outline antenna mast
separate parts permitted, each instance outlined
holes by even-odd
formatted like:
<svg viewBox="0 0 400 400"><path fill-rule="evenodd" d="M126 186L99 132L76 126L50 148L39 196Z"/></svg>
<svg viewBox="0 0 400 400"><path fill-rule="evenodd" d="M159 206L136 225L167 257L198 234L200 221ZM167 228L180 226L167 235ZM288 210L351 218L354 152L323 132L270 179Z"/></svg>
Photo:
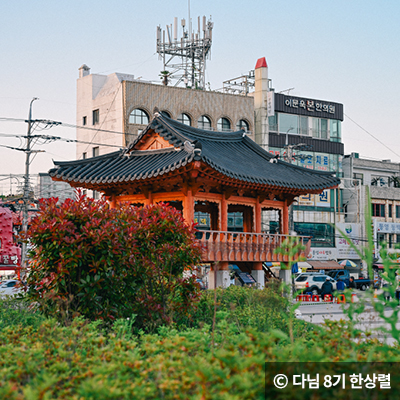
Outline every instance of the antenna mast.
<svg viewBox="0 0 400 400"><path fill-rule="evenodd" d="M210 18L207 22L204 15L202 19L202 27L200 17L198 17L198 28L197 32L192 31L192 25L189 8L189 18L187 30L185 18L181 20L182 36L178 40L178 18L174 17L174 24L166 25L165 31L159 25L157 28L157 52L163 61L163 71L161 71L161 77L164 85L168 85L170 80L176 80L174 87L182 83L188 88L205 90L205 75L206 59L211 57L212 30L214 25Z"/></svg>

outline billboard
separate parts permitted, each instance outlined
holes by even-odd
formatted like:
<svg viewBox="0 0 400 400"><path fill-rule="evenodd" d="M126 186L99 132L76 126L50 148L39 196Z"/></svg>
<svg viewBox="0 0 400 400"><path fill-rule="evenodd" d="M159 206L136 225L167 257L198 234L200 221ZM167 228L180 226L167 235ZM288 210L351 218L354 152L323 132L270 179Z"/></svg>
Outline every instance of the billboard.
<svg viewBox="0 0 400 400"><path fill-rule="evenodd" d="M275 93L274 99L275 101L275 112L279 112L322 118L334 119L343 121L343 104L328 101L290 96L278 93Z"/></svg>
<svg viewBox="0 0 400 400"><path fill-rule="evenodd" d="M354 249L352 249L348 241L342 236L338 230L336 230L336 243L337 253L338 259L360 259L359 255L358 255ZM359 248L361 244L360 237L360 224L354 223L337 223L335 226L345 233L351 240L354 245Z"/></svg>

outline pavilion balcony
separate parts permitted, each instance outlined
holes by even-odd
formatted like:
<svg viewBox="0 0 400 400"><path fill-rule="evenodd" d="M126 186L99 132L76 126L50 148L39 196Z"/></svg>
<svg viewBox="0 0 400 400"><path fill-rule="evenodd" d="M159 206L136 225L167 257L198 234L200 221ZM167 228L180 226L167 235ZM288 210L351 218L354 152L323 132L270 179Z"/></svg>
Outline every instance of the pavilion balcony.
<svg viewBox="0 0 400 400"><path fill-rule="evenodd" d="M203 251L203 262L215 262L217 261L240 262L288 261L288 256L275 253L275 249L280 247L290 235L240 232L203 230L196 231L196 236L202 245ZM297 236L291 236L295 240L295 244L300 243L306 248L309 246L309 237ZM298 256L306 256L306 250L299 252Z"/></svg>

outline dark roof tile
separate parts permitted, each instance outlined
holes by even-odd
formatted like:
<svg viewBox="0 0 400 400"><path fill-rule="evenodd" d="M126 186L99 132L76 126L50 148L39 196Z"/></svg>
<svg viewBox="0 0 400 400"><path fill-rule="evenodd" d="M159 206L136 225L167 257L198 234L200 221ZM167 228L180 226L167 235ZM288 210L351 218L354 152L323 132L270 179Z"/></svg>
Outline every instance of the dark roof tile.
<svg viewBox="0 0 400 400"><path fill-rule="evenodd" d="M50 176L67 181L79 183L102 184L135 181L165 174L186 165L194 160L201 160L220 173L228 177L246 182L291 189L297 189L309 191L320 190L338 185L340 181L333 173L310 170L281 161L271 163L272 156L250 139L243 131L233 132L217 132L207 131L187 126L158 113L148 126L130 146L123 150L101 156L78 161L64 162L55 162L56 167L49 171ZM136 150L136 145L152 128L161 136L175 147L158 150ZM188 153L184 148L185 141L193 144L200 141L201 145L198 153Z"/></svg>

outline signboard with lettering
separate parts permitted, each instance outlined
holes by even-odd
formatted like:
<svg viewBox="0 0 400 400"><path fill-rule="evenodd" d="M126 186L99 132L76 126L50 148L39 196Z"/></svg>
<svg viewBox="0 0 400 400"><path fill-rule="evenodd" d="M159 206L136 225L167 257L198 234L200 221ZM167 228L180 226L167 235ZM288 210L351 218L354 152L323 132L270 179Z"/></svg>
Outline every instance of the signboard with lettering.
<svg viewBox="0 0 400 400"><path fill-rule="evenodd" d="M329 155L327 154L321 153L317 153L315 156L315 168L316 170L327 171L329 170Z"/></svg>
<svg viewBox="0 0 400 400"><path fill-rule="evenodd" d="M336 243L338 259L360 259L359 255L356 252L352 247L351 249L349 242L342 236L338 230L336 230ZM337 223L336 226L349 237L354 245L358 247L361 245L360 236L360 225L355 223Z"/></svg>
<svg viewBox="0 0 400 400"><path fill-rule="evenodd" d="M322 193L318 194L309 194L302 196L298 196L297 199L297 205L302 206L328 207L331 207L331 193L330 189L325 189Z"/></svg>
<svg viewBox="0 0 400 400"><path fill-rule="evenodd" d="M274 93L273 91L269 91L268 93L267 91L267 116L273 116L275 115L274 98Z"/></svg>
<svg viewBox="0 0 400 400"><path fill-rule="evenodd" d="M330 189L327 189L322 192L323 193L317 194L315 196L315 206L318 207L331 207L330 194Z"/></svg>
<svg viewBox="0 0 400 400"><path fill-rule="evenodd" d="M314 206L315 202L314 198L314 194L306 194L308 195L300 196L299 196L297 200L297 204L301 206Z"/></svg>
<svg viewBox="0 0 400 400"><path fill-rule="evenodd" d="M16 255L0 254L0 264L3 265L17 265L18 263L18 256Z"/></svg>
<svg viewBox="0 0 400 400"><path fill-rule="evenodd" d="M383 233L400 234L400 223L382 222L380 222L376 220L374 220L374 225L376 234L377 233Z"/></svg>
<svg viewBox="0 0 400 400"><path fill-rule="evenodd" d="M314 117L319 118L326 118L339 120L343 121L343 104L328 101L304 98L294 96L290 96L278 93L275 93L274 99L275 101L275 112L280 112Z"/></svg>
<svg viewBox="0 0 400 400"><path fill-rule="evenodd" d="M336 248L317 248L311 247L309 254L307 255L307 259L326 261L327 260L336 260L337 258L337 252Z"/></svg>

